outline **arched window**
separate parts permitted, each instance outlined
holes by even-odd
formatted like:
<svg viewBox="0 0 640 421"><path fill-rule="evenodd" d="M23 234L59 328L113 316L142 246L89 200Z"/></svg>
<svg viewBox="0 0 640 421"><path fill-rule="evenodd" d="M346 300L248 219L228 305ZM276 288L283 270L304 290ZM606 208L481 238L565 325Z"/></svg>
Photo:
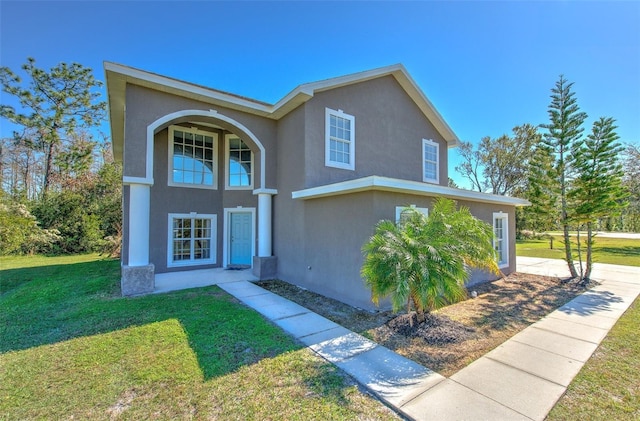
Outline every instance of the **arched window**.
<svg viewBox="0 0 640 421"><path fill-rule="evenodd" d="M169 185L181 185L200 186L206 188L217 188L216 172L217 164L217 135L192 128L191 129L178 126L171 126L169 130L170 142L169 155L171 171Z"/></svg>

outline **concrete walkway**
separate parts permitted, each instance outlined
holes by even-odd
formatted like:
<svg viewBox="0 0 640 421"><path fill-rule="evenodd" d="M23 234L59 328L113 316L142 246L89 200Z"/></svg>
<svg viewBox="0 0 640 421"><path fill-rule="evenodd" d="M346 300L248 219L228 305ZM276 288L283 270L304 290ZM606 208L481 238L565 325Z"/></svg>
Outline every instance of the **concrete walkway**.
<svg viewBox="0 0 640 421"><path fill-rule="evenodd" d="M543 420L547 414L617 320L640 293L640 268L598 264L595 268L593 277L603 283L586 292L519 333L448 379L369 340L301 306L246 281L228 278L217 284L223 289L257 311L327 360L335 364L384 401L409 418L419 420ZM564 261L518 257L518 271L563 277L569 275Z"/></svg>

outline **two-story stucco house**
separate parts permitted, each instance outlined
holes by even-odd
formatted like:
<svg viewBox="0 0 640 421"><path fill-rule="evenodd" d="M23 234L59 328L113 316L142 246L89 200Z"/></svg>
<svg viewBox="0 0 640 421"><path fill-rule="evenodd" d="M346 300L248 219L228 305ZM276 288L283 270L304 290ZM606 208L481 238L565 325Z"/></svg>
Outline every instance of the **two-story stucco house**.
<svg viewBox="0 0 640 421"><path fill-rule="evenodd" d="M362 308L374 308L359 272L363 259L361 248L380 219L397 219L402 207L409 205L428 211L437 195L452 198L495 227L495 243L504 274L515 270L515 207L528 204L525 200L448 188L447 153L459 140L401 64L298 86L274 105L116 64L105 63L114 154L123 163L124 209L122 264L122 290L125 295L152 292L156 273L220 267L252 267L254 274L261 279L278 278Z"/></svg>

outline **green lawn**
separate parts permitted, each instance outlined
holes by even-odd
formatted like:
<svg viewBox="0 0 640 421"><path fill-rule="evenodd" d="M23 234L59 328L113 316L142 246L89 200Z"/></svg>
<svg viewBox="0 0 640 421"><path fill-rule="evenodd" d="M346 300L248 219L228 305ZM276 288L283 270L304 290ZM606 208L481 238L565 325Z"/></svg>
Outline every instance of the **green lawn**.
<svg viewBox="0 0 640 421"><path fill-rule="evenodd" d="M359 391L351 379L295 342L281 331L216 287L134 298L119 298L119 261L102 259L95 255L84 256L0 258L0 418L5 419L102 419L120 417L131 419L359 419L394 419L395 415L377 401Z"/></svg>
<svg viewBox="0 0 640 421"><path fill-rule="evenodd" d="M593 247L594 255L594 262L633 266L640 266L640 240L612 238L596 237L595 243ZM564 259L564 243L561 235L554 235L553 249L550 249L550 240L518 240L516 246L516 252L518 256L549 258L560 259ZM575 243L574 245L574 255L575 253ZM587 257L583 255L583 260ZM575 239L574 235L571 239Z"/></svg>
<svg viewBox="0 0 640 421"><path fill-rule="evenodd" d="M566 393L549 414L548 420L640 420L640 341L638 337L638 328L640 324L640 297L634 303L620 319L570 385Z"/></svg>

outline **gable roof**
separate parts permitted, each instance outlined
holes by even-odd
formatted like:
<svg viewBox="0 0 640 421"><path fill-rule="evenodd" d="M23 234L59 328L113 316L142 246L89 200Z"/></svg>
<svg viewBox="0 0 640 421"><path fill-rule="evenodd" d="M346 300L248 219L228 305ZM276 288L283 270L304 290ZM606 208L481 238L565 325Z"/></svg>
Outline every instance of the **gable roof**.
<svg viewBox="0 0 640 421"><path fill-rule="evenodd" d="M274 104L264 102L168 77L112 62L104 62L112 133L112 142L116 159L121 159L124 140L124 117L126 84L132 84L180 96L277 120L313 97L316 92L321 92L390 75L394 77L403 89L446 141L449 148L459 145L459 139L408 73L402 64L398 64L300 85Z"/></svg>

